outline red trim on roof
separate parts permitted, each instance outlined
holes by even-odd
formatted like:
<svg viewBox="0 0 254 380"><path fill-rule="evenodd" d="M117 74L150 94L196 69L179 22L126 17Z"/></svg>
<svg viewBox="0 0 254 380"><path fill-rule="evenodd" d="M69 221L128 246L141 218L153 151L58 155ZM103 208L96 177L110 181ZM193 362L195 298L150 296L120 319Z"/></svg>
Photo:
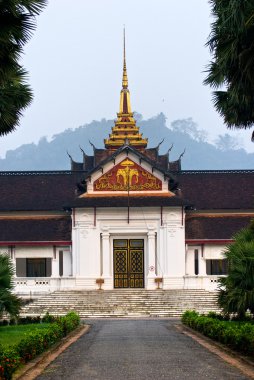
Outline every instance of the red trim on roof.
<svg viewBox="0 0 254 380"><path fill-rule="evenodd" d="M196 244L227 244L232 243L235 241L232 239L199 239L186 239L185 242L187 244L191 244L195 245Z"/></svg>
<svg viewBox="0 0 254 380"><path fill-rule="evenodd" d="M72 241L40 241L42 242L34 241L35 242L31 241L1 241L0 244L0 246L18 245L31 246L54 246L52 245L61 246L67 246L72 245Z"/></svg>

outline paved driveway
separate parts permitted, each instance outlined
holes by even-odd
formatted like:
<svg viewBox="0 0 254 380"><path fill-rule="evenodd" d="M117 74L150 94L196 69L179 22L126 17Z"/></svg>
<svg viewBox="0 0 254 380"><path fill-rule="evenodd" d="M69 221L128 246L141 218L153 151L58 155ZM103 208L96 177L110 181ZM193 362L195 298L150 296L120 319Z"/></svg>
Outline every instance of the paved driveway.
<svg viewBox="0 0 254 380"><path fill-rule="evenodd" d="M198 380L205 379L212 380L216 379L223 380L248 379L241 372L225 363L189 337L180 333L175 327L177 321L156 319L134 320L127 319L125 320L90 320L89 323L93 325L88 334L84 335L75 343L71 346L52 363L37 380L61 379L120 380L170 379L174 380L179 379L183 380L187 379Z"/></svg>

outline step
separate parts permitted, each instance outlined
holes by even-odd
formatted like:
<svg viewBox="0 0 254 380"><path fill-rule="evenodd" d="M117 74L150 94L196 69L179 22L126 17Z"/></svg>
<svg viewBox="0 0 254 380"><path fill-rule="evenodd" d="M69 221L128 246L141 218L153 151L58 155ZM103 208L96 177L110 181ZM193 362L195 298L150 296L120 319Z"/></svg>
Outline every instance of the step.
<svg viewBox="0 0 254 380"><path fill-rule="evenodd" d="M217 292L208 292L204 290L184 290L180 289L172 290L152 290L154 291L130 289L126 290L92 291L57 291L41 298L39 298L33 302L24 306L21 312L22 316L28 315L32 316L39 315L44 315L47 311L55 315L62 315L67 313L68 311L73 310L80 314L82 318L101 318L114 317L112 318L128 317L132 318L137 317L180 317L186 309L194 309L201 312L218 311L216 303L217 296Z"/></svg>

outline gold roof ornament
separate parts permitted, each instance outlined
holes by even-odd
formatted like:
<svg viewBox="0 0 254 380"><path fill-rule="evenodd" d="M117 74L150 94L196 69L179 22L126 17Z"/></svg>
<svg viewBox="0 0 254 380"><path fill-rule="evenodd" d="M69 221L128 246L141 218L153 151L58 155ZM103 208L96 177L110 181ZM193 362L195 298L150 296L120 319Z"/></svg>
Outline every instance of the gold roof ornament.
<svg viewBox="0 0 254 380"><path fill-rule="evenodd" d="M121 163L121 166L134 166L135 165L134 162L130 161L132 160L127 159L125 160Z"/></svg>
<svg viewBox="0 0 254 380"><path fill-rule="evenodd" d="M123 55L124 53L123 58L123 73L122 84L122 88L128 89L128 79L127 75L126 58L125 41L125 27L124 29L124 48Z"/></svg>
<svg viewBox="0 0 254 380"><path fill-rule="evenodd" d="M128 87L128 81L126 61L125 36L125 29L124 27L123 44L123 68L122 87L120 95L120 107L114 127L112 127L112 132L109 136L109 138L104 140L105 148L112 150L115 150L124 145L126 140L132 146L140 150L144 150L147 145L148 139L144 139L139 132L139 127L137 126L131 110L130 93Z"/></svg>

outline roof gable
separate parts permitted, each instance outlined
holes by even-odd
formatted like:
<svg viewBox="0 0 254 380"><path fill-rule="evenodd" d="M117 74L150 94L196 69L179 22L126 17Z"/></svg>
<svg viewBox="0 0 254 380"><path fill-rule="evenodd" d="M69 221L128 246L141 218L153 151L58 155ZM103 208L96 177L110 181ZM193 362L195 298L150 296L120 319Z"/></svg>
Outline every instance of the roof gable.
<svg viewBox="0 0 254 380"><path fill-rule="evenodd" d="M107 163L112 161L115 162L117 158L121 153L125 153L128 157L129 154L133 154L138 162L145 162L155 169L160 172L164 175L168 177L173 178L173 175L159 165L159 164L131 146L127 144L125 144L116 151L109 156L103 160L99 162L99 164L87 173L87 177L91 176L92 174L102 167Z"/></svg>
<svg viewBox="0 0 254 380"><path fill-rule="evenodd" d="M98 179L94 181L93 185L93 189L96 193L96 191L157 191L162 190L162 181L154 175L128 157L126 157L120 162L105 173L101 175Z"/></svg>
<svg viewBox="0 0 254 380"><path fill-rule="evenodd" d="M96 168L90 172L86 178L87 192L89 194L107 193L108 196L111 191L116 195L117 193L130 192L144 192L147 196L149 192L168 193L175 195L169 191L169 181L170 175L162 169L154 165L154 163L145 157L136 150L126 145L125 148L121 148L110 157L104 161Z"/></svg>

